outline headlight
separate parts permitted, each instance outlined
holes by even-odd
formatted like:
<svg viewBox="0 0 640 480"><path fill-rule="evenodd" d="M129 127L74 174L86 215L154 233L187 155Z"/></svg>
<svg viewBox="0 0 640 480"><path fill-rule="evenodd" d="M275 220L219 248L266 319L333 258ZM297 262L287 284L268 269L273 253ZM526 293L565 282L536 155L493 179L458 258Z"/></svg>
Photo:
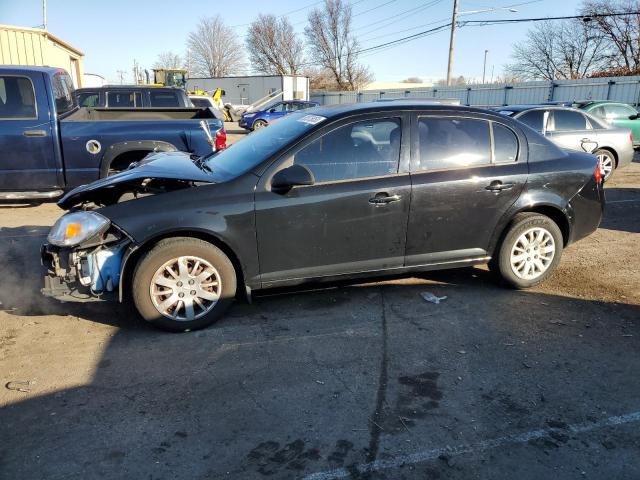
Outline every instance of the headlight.
<svg viewBox="0 0 640 480"><path fill-rule="evenodd" d="M47 238L50 244L62 247L74 246L80 244L96 235L104 233L108 228L110 224L109 220L98 213L80 211L66 214L57 220L50 232Z"/></svg>
<svg viewBox="0 0 640 480"><path fill-rule="evenodd" d="M244 114L243 117L246 118L251 118L257 115L254 113L250 113L248 114Z"/></svg>

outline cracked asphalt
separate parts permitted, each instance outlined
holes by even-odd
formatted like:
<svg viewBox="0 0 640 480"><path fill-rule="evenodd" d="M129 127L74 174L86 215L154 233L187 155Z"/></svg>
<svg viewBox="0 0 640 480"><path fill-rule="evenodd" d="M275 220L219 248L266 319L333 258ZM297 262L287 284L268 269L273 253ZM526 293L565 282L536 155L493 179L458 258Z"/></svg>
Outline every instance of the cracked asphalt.
<svg viewBox="0 0 640 480"><path fill-rule="evenodd" d="M360 284L338 284L319 290L280 290L257 296L252 305L236 304L222 321L207 330L184 334L165 334L145 325L125 307L111 304L62 304L40 298L38 247L60 212L55 205L19 208L0 206L0 380L0 479L126 479L284 479L295 478L442 479L493 478L632 479L640 477L640 256L640 162L616 173L607 188L608 205L602 226L594 235L566 249L558 272L544 285L523 293L498 286L483 267L431 273L409 278L387 278ZM448 297L437 306L423 300L422 291Z"/></svg>

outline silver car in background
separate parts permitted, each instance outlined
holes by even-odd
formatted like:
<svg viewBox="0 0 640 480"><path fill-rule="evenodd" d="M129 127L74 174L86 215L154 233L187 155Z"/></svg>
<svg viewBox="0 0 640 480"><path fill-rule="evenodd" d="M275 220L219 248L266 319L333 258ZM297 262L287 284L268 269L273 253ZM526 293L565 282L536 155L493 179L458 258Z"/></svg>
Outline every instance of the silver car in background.
<svg viewBox="0 0 640 480"><path fill-rule="evenodd" d="M563 148L593 153L598 157L604 179L608 180L616 168L621 168L632 162L634 153L633 144L633 137L630 129L612 127L601 120L586 112L574 108L550 106L515 105L498 108L499 113L513 117L546 136L559 146Z"/></svg>

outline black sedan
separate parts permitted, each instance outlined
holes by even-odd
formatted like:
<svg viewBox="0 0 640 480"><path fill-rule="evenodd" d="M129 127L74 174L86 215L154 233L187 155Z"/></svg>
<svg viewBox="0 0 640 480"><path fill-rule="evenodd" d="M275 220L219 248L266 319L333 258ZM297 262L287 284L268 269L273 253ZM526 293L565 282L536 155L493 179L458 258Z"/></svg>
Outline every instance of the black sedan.
<svg viewBox="0 0 640 480"><path fill-rule="evenodd" d="M179 332L204 327L214 322L237 296L250 296L252 290L330 280L487 264L508 284L517 288L531 287L545 280L558 265L563 248L593 232L601 222L604 200L600 170L594 155L562 151L542 136L513 119L479 109L412 102L391 102L323 107L292 114L264 130L252 134L219 154L196 158L180 152L156 153L127 171L72 190L58 204L71 211L56 221L41 252L46 270L44 294L65 300L117 297L122 301L131 298L141 316L158 327Z"/></svg>

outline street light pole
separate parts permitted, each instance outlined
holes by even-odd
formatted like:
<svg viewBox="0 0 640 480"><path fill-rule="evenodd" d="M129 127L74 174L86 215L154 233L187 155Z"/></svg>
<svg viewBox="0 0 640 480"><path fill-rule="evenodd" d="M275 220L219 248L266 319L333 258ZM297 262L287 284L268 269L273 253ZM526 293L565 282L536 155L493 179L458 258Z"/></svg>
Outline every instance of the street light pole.
<svg viewBox="0 0 640 480"><path fill-rule="evenodd" d="M46 4L46 0L42 0L42 8L43 24L43 28L46 32L47 28L47 21Z"/></svg>
<svg viewBox="0 0 640 480"><path fill-rule="evenodd" d="M485 83L485 79L486 67L488 50L486 49L485 48L484 57L483 72L482 81L483 85Z"/></svg>
<svg viewBox="0 0 640 480"><path fill-rule="evenodd" d="M450 86L451 84L452 70L454 51L455 45L455 33L457 21L458 11L458 0L454 0L453 5L453 12L452 17L450 39L449 52L447 74L447 85Z"/></svg>

